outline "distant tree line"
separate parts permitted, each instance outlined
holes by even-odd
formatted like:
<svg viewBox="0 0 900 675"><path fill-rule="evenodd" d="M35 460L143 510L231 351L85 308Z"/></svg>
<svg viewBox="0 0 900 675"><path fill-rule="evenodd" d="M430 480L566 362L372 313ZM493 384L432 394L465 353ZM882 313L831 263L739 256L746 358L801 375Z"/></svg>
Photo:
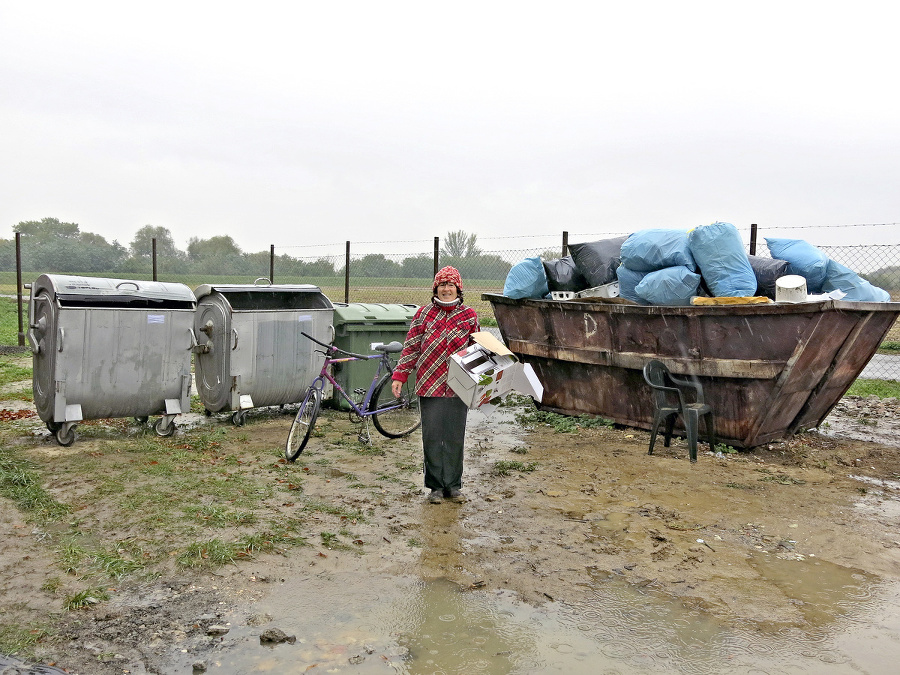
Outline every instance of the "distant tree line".
<svg viewBox="0 0 900 675"><path fill-rule="evenodd" d="M152 241L156 240L158 274L182 274L267 276L270 263L270 251L244 253L230 236L222 235L203 239L192 236L185 251L178 248L169 229L159 226L146 225L138 230L127 247L115 240L109 242L100 235L81 231L79 225L54 218L44 218L40 220L22 221L12 227L13 231L21 234L23 270L42 273L127 275L148 273L152 268ZM453 265L459 269L464 278L505 279L511 265L499 256L483 253L476 245L476 235L460 231L448 233L441 251L441 265ZM369 254L351 261L351 274L355 277L398 278L430 278L433 274L434 262L432 254L407 257L398 262L380 254ZM338 264L325 257L314 260L303 260L279 253L275 260L276 274L294 277L318 277L343 276L343 256ZM0 271L15 271L15 239L0 239Z"/></svg>

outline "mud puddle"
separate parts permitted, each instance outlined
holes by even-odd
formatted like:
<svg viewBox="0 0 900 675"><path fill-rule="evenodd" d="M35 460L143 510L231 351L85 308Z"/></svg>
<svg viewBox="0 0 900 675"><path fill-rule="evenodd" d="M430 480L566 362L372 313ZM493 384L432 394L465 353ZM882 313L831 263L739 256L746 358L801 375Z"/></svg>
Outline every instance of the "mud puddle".
<svg viewBox="0 0 900 675"><path fill-rule="evenodd" d="M783 586L796 602L810 606L808 628L728 624L699 608L689 608L657 593L653 588L639 588L597 570L577 603L550 602L538 608L519 601L513 592L465 588L442 579L384 576L362 578L340 574L314 575L300 573L286 580L251 607L255 625L233 628L202 661L207 672L227 674L336 672L371 673L402 673L408 675L542 673L799 673L894 672L900 651L895 635L900 626L900 586L881 587L876 579L831 565L812 562L804 569L761 555L757 569ZM165 673L189 673L199 658L187 652L178 652ZM269 646L259 643L264 631L276 627L295 641Z"/></svg>

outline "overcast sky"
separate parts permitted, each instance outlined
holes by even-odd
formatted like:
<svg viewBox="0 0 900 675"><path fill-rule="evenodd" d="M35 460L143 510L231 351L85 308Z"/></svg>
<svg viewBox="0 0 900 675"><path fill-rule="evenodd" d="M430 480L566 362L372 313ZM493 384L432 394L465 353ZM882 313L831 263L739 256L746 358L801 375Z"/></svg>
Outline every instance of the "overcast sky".
<svg viewBox="0 0 900 675"><path fill-rule="evenodd" d="M692 227L723 219L743 229L759 222L761 233L795 236L820 244L900 242L900 181L900 97L896 23L890 3L752 2L322 2L53 2L0 0L0 237L11 237L14 223L51 216L127 245L142 225L167 226L181 248L191 238L229 234L245 251L350 241L424 241L458 228L477 234L485 249L538 246L533 237L570 231L570 240L651 227ZM875 224L849 231L836 225Z"/></svg>

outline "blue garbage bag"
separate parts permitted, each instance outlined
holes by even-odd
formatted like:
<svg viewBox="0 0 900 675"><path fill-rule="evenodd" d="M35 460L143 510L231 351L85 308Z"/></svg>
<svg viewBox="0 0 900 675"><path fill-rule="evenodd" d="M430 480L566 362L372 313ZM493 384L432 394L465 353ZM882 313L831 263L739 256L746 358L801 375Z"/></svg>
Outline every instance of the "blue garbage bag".
<svg viewBox="0 0 900 675"><path fill-rule="evenodd" d="M548 282L542 261L539 256L534 256L525 259L514 265L510 270L505 281L503 295L514 299L531 298L542 298L549 294Z"/></svg>
<svg viewBox="0 0 900 675"><path fill-rule="evenodd" d="M824 253L814 246L803 240L782 238L765 238L772 257L788 261L790 274L803 276L806 280L808 293L815 294L822 292L822 286L825 280L827 266L829 259Z"/></svg>
<svg viewBox="0 0 900 675"><path fill-rule="evenodd" d="M674 266L647 273L634 289L637 295L653 305L666 305L670 306L689 305L692 297L697 295L701 277L685 266Z"/></svg>
<svg viewBox="0 0 900 675"><path fill-rule="evenodd" d="M688 239L691 253L712 295L719 297L749 297L755 294L757 287L757 280L737 228L731 223L718 222L693 229L688 235Z"/></svg>
<svg viewBox="0 0 900 675"><path fill-rule="evenodd" d="M622 245L621 250L621 264L634 271L645 272L650 272L674 266L687 266L691 272L696 271L696 264L690 250L687 232L683 230L665 229L648 229L636 232L630 235Z"/></svg>
<svg viewBox="0 0 900 675"><path fill-rule="evenodd" d="M827 264L825 280L822 286L822 291L826 293L838 289L847 294L842 300L851 301L874 302L890 302L890 294L885 290L875 286L860 277L856 272L830 259Z"/></svg>
<svg viewBox="0 0 900 675"><path fill-rule="evenodd" d="M642 305L650 304L636 293L636 287L643 279L647 273L633 271L621 265L616 270L617 279L619 283L619 297L623 298Z"/></svg>

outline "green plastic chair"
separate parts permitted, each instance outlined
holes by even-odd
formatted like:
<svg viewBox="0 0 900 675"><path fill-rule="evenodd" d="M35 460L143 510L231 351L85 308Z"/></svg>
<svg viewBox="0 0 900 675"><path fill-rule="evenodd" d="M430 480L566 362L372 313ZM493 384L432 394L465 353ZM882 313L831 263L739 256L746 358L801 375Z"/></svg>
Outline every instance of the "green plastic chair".
<svg viewBox="0 0 900 675"><path fill-rule="evenodd" d="M653 450L660 425L665 423L664 446L669 447L676 417L680 414L684 421L688 441L691 462L697 462L698 427L701 416L706 418L707 439L714 453L716 443L712 410L704 400L702 385L696 380L690 381L674 377L662 362L654 359L648 362L643 369L644 380L653 388L654 402L654 419L652 427L648 454L653 454Z"/></svg>

